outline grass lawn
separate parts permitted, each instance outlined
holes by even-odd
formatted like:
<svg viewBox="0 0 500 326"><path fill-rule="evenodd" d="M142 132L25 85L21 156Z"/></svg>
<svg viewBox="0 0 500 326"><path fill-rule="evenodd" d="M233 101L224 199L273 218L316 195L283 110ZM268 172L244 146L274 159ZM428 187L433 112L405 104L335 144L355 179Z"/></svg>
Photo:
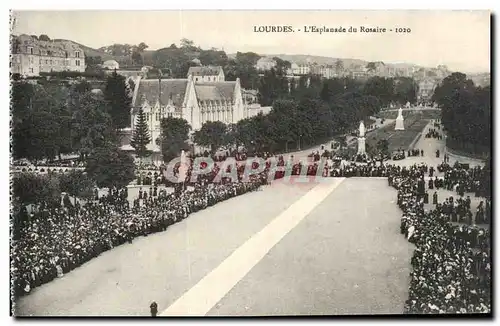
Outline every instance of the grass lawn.
<svg viewBox="0 0 500 326"><path fill-rule="evenodd" d="M430 121L427 119L423 119L421 114L411 114L404 120L405 130L403 131L395 131L394 128L395 122L385 127L367 134L366 141L367 145L375 147L380 139L387 139L389 142L389 152L391 153L399 149L407 150L410 145L417 136Z"/></svg>

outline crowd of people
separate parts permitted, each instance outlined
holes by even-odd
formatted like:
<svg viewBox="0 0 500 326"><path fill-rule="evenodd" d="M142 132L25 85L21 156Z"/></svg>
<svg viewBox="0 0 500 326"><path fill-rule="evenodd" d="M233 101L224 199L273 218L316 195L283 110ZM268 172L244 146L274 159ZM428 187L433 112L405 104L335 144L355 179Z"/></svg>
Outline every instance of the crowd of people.
<svg viewBox="0 0 500 326"><path fill-rule="evenodd" d="M423 150L415 149L410 149L412 150L408 150L408 155L406 156L411 157L420 156L424 156L424 152Z"/></svg>
<svg viewBox="0 0 500 326"><path fill-rule="evenodd" d="M485 313L491 311L491 276L490 235L488 229L484 229L473 226L452 224L451 217L456 206L448 210L451 199L447 199L448 203L438 204L430 211L424 210L424 202L419 184L425 173L424 169L415 166L410 168L392 168L388 180L390 185L398 189L398 204L403 212L401 223L401 231L416 247L411 262L412 267L409 291L409 297L405 304L405 313Z"/></svg>
<svg viewBox="0 0 500 326"><path fill-rule="evenodd" d="M442 139L442 136L441 132L437 131L440 129L429 128L425 136L425 138L434 138L440 140Z"/></svg>
<svg viewBox="0 0 500 326"><path fill-rule="evenodd" d="M125 190L110 191L108 195L82 205L77 201L74 205L50 207L42 204L37 210L29 213L24 209L22 214L29 214L29 224L21 230L20 237L12 241L12 287L16 296L28 293L34 288L61 276L91 259L98 256L103 252L127 242L132 242L134 238L165 230L168 226L185 218L190 214L232 197L256 190L261 186L261 179L253 178L248 182L214 183L198 184L190 189L169 194L164 191L136 200L133 205L129 204Z"/></svg>
<svg viewBox="0 0 500 326"><path fill-rule="evenodd" d="M416 246L411 262L412 268L408 299L405 304L405 313L478 313L491 311L491 278L490 233L488 228L480 228L476 224L489 224L491 220L491 203L488 198L481 202L473 215L471 208L471 197L465 193L473 193L477 196L485 196L484 171L480 167L470 168L457 164L450 166L446 160L435 169L422 163L407 167L389 164L384 164L383 160L368 159L362 165L328 156L325 165L320 159L325 159L316 151L307 165L279 156L275 157L270 153L262 153L262 158L266 160L264 170L244 181L247 155L237 153L236 180L229 178L232 167L216 163L209 173L204 173L192 178L194 157L190 159L183 183L173 184L165 175L165 166L140 166L148 172L138 178L138 185L153 185L139 192L139 196L130 205L125 189L112 189L107 195L81 205L78 201L73 204L67 199L62 206L49 206L42 204L30 213L24 207L22 213L29 215L29 223L23 228L19 237L12 243L13 288L17 296L28 293L34 288L61 276L106 251L127 242L132 242L134 238L165 230L171 225L186 218L190 214L201 210L232 197L256 190L270 181L282 178L288 173L296 175L343 177L387 177L389 185L397 189L397 202L402 211L401 233ZM458 198L448 197L440 203L436 190L441 188L457 192ZM290 166L290 171L272 171L270 157L278 160L277 167ZM434 191L432 198L433 209L426 211L425 204L429 202L428 191ZM408 150L408 156L424 156L423 150ZM172 194L159 189L159 185L176 187ZM227 175L215 182L224 167ZM181 174L179 165L172 172L177 175ZM214 157L215 162L223 162L223 157ZM207 168L207 163L201 163L200 169ZM255 162L252 166L256 171L259 163ZM444 173L443 177L436 176L437 172Z"/></svg>

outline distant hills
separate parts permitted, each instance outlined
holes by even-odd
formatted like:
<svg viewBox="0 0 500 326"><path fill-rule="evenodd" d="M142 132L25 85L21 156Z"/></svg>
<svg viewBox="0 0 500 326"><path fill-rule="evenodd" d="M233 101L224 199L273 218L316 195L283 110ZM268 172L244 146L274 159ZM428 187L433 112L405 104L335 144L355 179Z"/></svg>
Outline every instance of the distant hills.
<svg viewBox="0 0 500 326"><path fill-rule="evenodd" d="M344 68L351 69L357 67L365 67L369 61L359 59L347 58L337 58L313 55L295 54L258 54L264 57L278 57L278 58L299 64L316 63L319 65L335 65L336 60L342 60ZM110 60L115 60L121 63L130 61L130 56L114 56L100 49L104 49L107 47L102 47L99 49L92 48L74 41L58 39L54 41L65 41L74 43L76 45L80 46L87 56L97 57L99 56L103 61ZM412 67L430 69L437 68L435 67L425 67L410 63L394 63L384 62L384 65L396 68L408 68ZM491 74L488 72L468 74L467 75L476 79L482 79ZM145 50L143 53L144 58L151 58L156 51L154 50ZM236 54L227 54L229 58L235 58Z"/></svg>
<svg viewBox="0 0 500 326"><path fill-rule="evenodd" d="M345 68L350 68L358 66L362 66L363 67L367 65L369 61L359 59L345 58L337 58L321 56L311 55L306 55L300 54L296 55L284 54L260 54L261 56L268 57L277 57L283 60L285 60L299 64L313 63L317 63L319 65L334 65L337 60L341 60ZM385 64L395 68L404 68L415 67L419 68L421 67L413 64L401 63L385 63ZM228 54L229 57L235 57L235 54Z"/></svg>

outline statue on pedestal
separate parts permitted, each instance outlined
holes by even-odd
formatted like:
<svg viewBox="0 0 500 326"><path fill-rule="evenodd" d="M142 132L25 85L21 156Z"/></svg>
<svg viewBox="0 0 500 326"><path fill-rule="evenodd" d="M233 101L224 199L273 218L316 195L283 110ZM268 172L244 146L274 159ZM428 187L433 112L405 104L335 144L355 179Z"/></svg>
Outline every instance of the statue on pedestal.
<svg viewBox="0 0 500 326"><path fill-rule="evenodd" d="M404 120L402 112L402 108L400 108L398 112L398 115L396 119L395 130L405 130L404 125Z"/></svg>
<svg viewBox="0 0 500 326"><path fill-rule="evenodd" d="M363 121L360 122L359 130L358 145L358 149L357 154L360 155L360 154L362 155L366 153L365 138L365 127Z"/></svg>

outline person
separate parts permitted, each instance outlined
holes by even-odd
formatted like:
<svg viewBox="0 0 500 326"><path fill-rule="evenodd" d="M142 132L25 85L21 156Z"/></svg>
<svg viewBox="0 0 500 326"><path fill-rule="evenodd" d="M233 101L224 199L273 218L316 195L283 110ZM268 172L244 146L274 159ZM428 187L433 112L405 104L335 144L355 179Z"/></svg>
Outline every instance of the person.
<svg viewBox="0 0 500 326"><path fill-rule="evenodd" d="M436 190L433 195L433 205L437 205L438 203L438 195Z"/></svg>
<svg viewBox="0 0 500 326"><path fill-rule="evenodd" d="M158 310L158 306L156 302L154 300L150 305L150 312L152 317L157 317Z"/></svg>

